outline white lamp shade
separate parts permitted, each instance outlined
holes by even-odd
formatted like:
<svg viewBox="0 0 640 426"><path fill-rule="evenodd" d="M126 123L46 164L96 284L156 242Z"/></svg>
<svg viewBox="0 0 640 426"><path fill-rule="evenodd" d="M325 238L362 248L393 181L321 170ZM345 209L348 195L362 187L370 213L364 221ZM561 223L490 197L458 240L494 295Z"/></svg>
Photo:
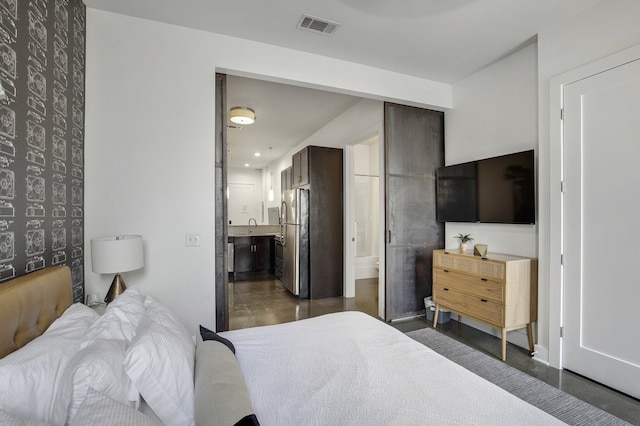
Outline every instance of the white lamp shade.
<svg viewBox="0 0 640 426"><path fill-rule="evenodd" d="M138 235L124 235L120 236L113 236L91 239L91 253L92 271L95 273L120 273L139 269L144 266L144 257L142 236Z"/></svg>

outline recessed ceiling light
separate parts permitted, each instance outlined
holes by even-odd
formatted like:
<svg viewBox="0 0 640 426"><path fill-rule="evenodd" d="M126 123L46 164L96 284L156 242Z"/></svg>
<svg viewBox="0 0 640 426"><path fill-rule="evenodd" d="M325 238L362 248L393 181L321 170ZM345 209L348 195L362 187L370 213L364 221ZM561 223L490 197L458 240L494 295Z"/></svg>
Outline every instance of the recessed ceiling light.
<svg viewBox="0 0 640 426"><path fill-rule="evenodd" d="M249 163L245 163L244 166L246 167L250 167L250 164Z"/></svg>
<svg viewBox="0 0 640 426"><path fill-rule="evenodd" d="M255 152L254 155L256 157L260 157L261 156L260 152Z"/></svg>
<svg viewBox="0 0 640 426"><path fill-rule="evenodd" d="M234 123L239 124L246 125L254 123L255 119L256 119L254 110L250 108L246 107L234 107L230 109L229 116L229 120Z"/></svg>

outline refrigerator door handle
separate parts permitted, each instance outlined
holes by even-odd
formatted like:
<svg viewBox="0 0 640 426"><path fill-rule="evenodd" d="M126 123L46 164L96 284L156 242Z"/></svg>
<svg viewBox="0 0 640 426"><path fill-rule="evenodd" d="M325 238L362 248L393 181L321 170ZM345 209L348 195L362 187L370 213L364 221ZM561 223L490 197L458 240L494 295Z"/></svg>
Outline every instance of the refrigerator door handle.
<svg viewBox="0 0 640 426"><path fill-rule="evenodd" d="M288 223L287 217L288 213L286 201L282 201L281 206L281 212L280 233L281 237L282 245L284 248L286 246L286 242L287 230L286 224Z"/></svg>

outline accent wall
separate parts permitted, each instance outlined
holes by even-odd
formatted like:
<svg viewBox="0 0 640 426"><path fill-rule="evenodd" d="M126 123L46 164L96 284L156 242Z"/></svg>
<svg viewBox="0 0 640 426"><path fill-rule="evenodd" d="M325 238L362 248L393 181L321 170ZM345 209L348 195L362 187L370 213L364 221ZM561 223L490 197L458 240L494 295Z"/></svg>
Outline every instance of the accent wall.
<svg viewBox="0 0 640 426"><path fill-rule="evenodd" d="M80 0L0 0L0 79L6 95L0 102L0 283L51 265L69 265L72 271L74 301L82 301L84 296L84 93L86 17L84 3Z"/></svg>

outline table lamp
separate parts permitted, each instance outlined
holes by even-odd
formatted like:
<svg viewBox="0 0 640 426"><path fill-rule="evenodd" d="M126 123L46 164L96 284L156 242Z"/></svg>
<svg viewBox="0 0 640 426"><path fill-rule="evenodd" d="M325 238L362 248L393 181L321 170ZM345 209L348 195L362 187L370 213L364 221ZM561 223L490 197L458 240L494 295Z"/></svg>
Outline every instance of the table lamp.
<svg viewBox="0 0 640 426"><path fill-rule="evenodd" d="M91 252L92 272L102 274L115 273L115 276L107 293L104 300L107 304L114 300L117 296L124 292L126 288L124 281L120 273L141 269L144 265L144 260L142 236L138 235L120 235L91 239Z"/></svg>

